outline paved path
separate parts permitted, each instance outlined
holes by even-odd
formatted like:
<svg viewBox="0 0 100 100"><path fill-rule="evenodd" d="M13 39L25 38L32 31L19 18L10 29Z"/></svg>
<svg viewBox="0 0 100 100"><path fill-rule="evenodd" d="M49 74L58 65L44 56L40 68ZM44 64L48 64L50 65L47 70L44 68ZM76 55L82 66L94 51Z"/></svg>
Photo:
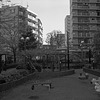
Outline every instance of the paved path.
<svg viewBox="0 0 100 100"><path fill-rule="evenodd" d="M94 90L94 86L90 84L90 80L94 77L96 76L90 75L90 76L88 80L79 80L78 78L79 72L82 70L76 70L76 74L68 76L65 76L60 78L56 78L51 80L53 84L54 89L53 87L50 91L45 87L41 86L37 86L35 89L36 90L31 90L32 82L29 82L23 85L17 87L13 89L8 91L5 93L3 93L3 97L0 100L100 100L100 94L99 94Z"/></svg>

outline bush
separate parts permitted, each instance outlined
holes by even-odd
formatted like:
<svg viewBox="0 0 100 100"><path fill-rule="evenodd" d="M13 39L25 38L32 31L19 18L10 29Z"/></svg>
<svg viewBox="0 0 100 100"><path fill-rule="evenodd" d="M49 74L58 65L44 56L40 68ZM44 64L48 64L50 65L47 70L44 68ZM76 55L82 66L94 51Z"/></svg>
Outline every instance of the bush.
<svg viewBox="0 0 100 100"><path fill-rule="evenodd" d="M28 71L26 70L18 70L18 71L21 76L25 76L28 75Z"/></svg>
<svg viewBox="0 0 100 100"><path fill-rule="evenodd" d="M33 64L35 68L36 68L38 72L41 72L42 70L42 66L40 64L36 63Z"/></svg>
<svg viewBox="0 0 100 100"><path fill-rule="evenodd" d="M0 74L0 84L2 84L6 82L6 81L3 75Z"/></svg>
<svg viewBox="0 0 100 100"><path fill-rule="evenodd" d="M1 81L0 79L0 84L6 83L6 82L3 78Z"/></svg>
<svg viewBox="0 0 100 100"><path fill-rule="evenodd" d="M18 65L18 63L14 63L10 64L5 64L7 65L3 67L3 70L11 69L12 68L16 68Z"/></svg>

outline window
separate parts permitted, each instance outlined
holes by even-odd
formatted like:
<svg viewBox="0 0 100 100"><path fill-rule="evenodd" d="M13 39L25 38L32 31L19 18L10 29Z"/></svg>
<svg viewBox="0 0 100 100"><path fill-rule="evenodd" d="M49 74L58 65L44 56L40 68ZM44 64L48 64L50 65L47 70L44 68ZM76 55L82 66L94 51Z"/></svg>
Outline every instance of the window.
<svg viewBox="0 0 100 100"><path fill-rule="evenodd" d="M78 3L77 6L82 6L82 3Z"/></svg>
<svg viewBox="0 0 100 100"><path fill-rule="evenodd" d="M84 43L88 43L88 39L86 37L84 40Z"/></svg>
<svg viewBox="0 0 100 100"><path fill-rule="evenodd" d="M90 14L93 15L97 13L95 11L91 11Z"/></svg>
<svg viewBox="0 0 100 100"><path fill-rule="evenodd" d="M96 34L96 32L95 32L90 32L90 34L93 38L94 34Z"/></svg>
<svg viewBox="0 0 100 100"><path fill-rule="evenodd" d="M79 35L77 36L82 37L82 33L81 32L77 34Z"/></svg>
<svg viewBox="0 0 100 100"><path fill-rule="evenodd" d="M90 33L86 33L86 36L89 37L90 37Z"/></svg>
<svg viewBox="0 0 100 100"><path fill-rule="evenodd" d="M100 11L97 11L97 15L100 16Z"/></svg>
<svg viewBox="0 0 100 100"><path fill-rule="evenodd" d="M91 7L95 7L97 5L92 3L90 5Z"/></svg>
<svg viewBox="0 0 100 100"><path fill-rule="evenodd" d="M79 2L88 2L90 0L76 0Z"/></svg>
<svg viewBox="0 0 100 100"><path fill-rule="evenodd" d="M33 26L33 23L32 22L28 22L28 25Z"/></svg>
<svg viewBox="0 0 100 100"><path fill-rule="evenodd" d="M21 11L20 10L19 15L23 15L25 14Z"/></svg>
<svg viewBox="0 0 100 100"><path fill-rule="evenodd" d="M97 21L100 22L100 18L97 18Z"/></svg>
<svg viewBox="0 0 100 100"><path fill-rule="evenodd" d="M80 25L79 24L78 29L83 29L82 25Z"/></svg>
<svg viewBox="0 0 100 100"><path fill-rule="evenodd" d="M100 30L100 25L99 26L98 24L97 29Z"/></svg>
<svg viewBox="0 0 100 100"><path fill-rule="evenodd" d="M15 9L10 9L10 12L13 13L15 12Z"/></svg>
<svg viewBox="0 0 100 100"><path fill-rule="evenodd" d="M71 5L74 7L78 6L74 3Z"/></svg>
<svg viewBox="0 0 100 100"><path fill-rule="evenodd" d="M28 18L33 19L33 16L29 15L28 14Z"/></svg>
<svg viewBox="0 0 100 100"><path fill-rule="evenodd" d="M91 30L92 29L94 29L98 26L94 25L90 25Z"/></svg>
<svg viewBox="0 0 100 100"><path fill-rule="evenodd" d="M75 31L73 34L73 37L76 37L77 35L77 33Z"/></svg>
<svg viewBox="0 0 100 100"><path fill-rule="evenodd" d="M82 37L86 37L86 33L82 33Z"/></svg>
<svg viewBox="0 0 100 100"><path fill-rule="evenodd" d="M23 20L19 18L19 22L23 22Z"/></svg>
<svg viewBox="0 0 100 100"><path fill-rule="evenodd" d="M77 25L73 25L73 28L77 29Z"/></svg>
<svg viewBox="0 0 100 100"><path fill-rule="evenodd" d="M73 11L72 14L75 15L77 14L77 11Z"/></svg>
<svg viewBox="0 0 100 100"><path fill-rule="evenodd" d="M78 42L81 47L82 45L82 41L85 41L83 39L79 39Z"/></svg>
<svg viewBox="0 0 100 100"><path fill-rule="evenodd" d="M84 23L89 22L89 19L87 18L78 18L78 22L83 22Z"/></svg>

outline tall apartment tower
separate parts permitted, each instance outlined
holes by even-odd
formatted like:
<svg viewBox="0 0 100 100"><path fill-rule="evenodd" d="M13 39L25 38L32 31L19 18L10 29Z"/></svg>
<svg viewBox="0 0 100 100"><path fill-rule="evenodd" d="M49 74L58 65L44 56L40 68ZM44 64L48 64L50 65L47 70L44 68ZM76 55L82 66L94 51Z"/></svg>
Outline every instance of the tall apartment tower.
<svg viewBox="0 0 100 100"><path fill-rule="evenodd" d="M69 39L69 40L70 46L72 42L72 37L71 28L72 30L71 25L71 19L70 15L67 15L65 18L65 43L66 47L68 43L66 42L68 42L67 39ZM68 37L69 35L69 38Z"/></svg>
<svg viewBox="0 0 100 100"><path fill-rule="evenodd" d="M76 49L80 48L81 41L84 41L84 45L88 46L86 47L91 46L93 39L94 34L98 33L100 30L100 0L70 0L70 11L71 21L71 25L72 29L71 32L73 35L73 45Z"/></svg>
<svg viewBox="0 0 100 100"><path fill-rule="evenodd" d="M41 20L38 18L37 17L38 25L37 23L38 27L37 30L39 45L38 43L38 47L41 47L43 43L43 36L42 32L43 34L43 29Z"/></svg>

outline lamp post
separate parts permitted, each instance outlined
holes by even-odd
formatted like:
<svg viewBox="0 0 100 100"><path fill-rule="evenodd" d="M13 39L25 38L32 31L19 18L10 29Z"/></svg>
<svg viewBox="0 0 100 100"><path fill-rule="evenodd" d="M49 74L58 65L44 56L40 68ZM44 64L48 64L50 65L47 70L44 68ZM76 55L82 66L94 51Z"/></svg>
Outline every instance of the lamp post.
<svg viewBox="0 0 100 100"><path fill-rule="evenodd" d="M28 39L29 41L29 37L21 37L21 41L22 39L24 41L24 45L25 55L25 65L26 63L26 56L27 58L26 53L26 43Z"/></svg>
<svg viewBox="0 0 100 100"><path fill-rule="evenodd" d="M70 69L69 66L69 32L67 30L67 58L68 62L67 60L68 67L68 71Z"/></svg>
<svg viewBox="0 0 100 100"><path fill-rule="evenodd" d="M91 64L91 48L89 46L89 64Z"/></svg>
<svg viewBox="0 0 100 100"><path fill-rule="evenodd" d="M21 37L21 40L25 41L24 42L24 47L26 53L26 43L28 39L29 41L29 37Z"/></svg>
<svg viewBox="0 0 100 100"><path fill-rule="evenodd" d="M82 47L84 43L84 41L81 41L80 48L81 46L81 56L83 59L83 51Z"/></svg>

